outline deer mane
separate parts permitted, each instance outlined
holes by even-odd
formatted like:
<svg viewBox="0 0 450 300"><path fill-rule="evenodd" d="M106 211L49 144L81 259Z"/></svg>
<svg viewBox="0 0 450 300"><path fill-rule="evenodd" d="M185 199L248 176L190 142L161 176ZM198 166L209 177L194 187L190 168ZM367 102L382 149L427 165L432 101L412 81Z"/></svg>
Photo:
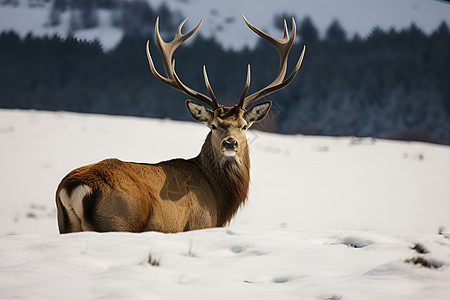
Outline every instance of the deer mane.
<svg viewBox="0 0 450 300"><path fill-rule="evenodd" d="M217 198L218 204L218 227L223 227L230 221L237 211L240 205L245 203L248 193L250 178L250 161L248 147L242 152L240 156L233 159L220 159L216 157L211 142L211 131L207 137L200 153L197 157L193 159L198 166L204 173L213 191Z"/></svg>

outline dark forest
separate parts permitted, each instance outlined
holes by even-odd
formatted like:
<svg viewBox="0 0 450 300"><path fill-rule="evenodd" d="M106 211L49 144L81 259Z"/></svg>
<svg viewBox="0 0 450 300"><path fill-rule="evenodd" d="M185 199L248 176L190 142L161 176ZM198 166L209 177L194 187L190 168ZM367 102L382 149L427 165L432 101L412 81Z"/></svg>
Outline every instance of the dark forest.
<svg viewBox="0 0 450 300"><path fill-rule="evenodd" d="M337 20L331 24L324 37L320 37L311 19L305 18L298 23L297 39L291 52L289 67L293 67L305 43L307 48L305 58L299 74L289 87L268 97L275 103L270 120L258 129L286 134L343 135L411 140L450 144L450 34L448 26L444 23L428 36L413 24L408 29L384 31L375 27L367 37L348 36ZM186 96L159 82L150 72L145 52L146 41L150 40L152 54L159 70L163 70L153 35L148 33L128 33L114 50L105 52L99 43L82 41L72 38L26 36L22 39L15 32L4 32L0 36L0 108L8 108L75 111L79 112L190 120L184 105ZM275 50L263 40L254 48L237 51L224 49L216 40L202 37L201 30L192 38L193 42L178 49L173 56L177 62L177 73L187 85L207 94L202 73L202 66L207 65L209 78L216 95L222 103L230 105L237 103L245 81L247 63L252 66L252 81L249 93L262 88L272 81L278 69L278 56ZM172 31L164 36L167 41L176 28L169 26ZM281 15L273 21L281 24Z"/></svg>

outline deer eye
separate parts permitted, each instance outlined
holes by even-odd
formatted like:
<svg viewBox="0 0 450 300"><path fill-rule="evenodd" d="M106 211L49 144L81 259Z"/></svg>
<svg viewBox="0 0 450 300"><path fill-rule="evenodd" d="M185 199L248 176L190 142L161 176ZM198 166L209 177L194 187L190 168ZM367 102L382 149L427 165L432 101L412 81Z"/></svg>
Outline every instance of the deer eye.
<svg viewBox="0 0 450 300"><path fill-rule="evenodd" d="M216 126L212 124L211 127L212 130L217 130L217 127Z"/></svg>
<svg viewBox="0 0 450 300"><path fill-rule="evenodd" d="M247 125L244 125L242 128L242 130L247 130L248 126L247 128Z"/></svg>

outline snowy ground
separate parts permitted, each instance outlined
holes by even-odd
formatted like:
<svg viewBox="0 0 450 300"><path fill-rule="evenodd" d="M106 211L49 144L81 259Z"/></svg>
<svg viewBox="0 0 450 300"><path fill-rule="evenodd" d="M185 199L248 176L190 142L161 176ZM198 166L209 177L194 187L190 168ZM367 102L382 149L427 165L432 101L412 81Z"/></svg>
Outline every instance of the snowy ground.
<svg viewBox="0 0 450 300"><path fill-rule="evenodd" d="M445 146L366 139L286 136L249 131L252 163L252 179L248 204L242 208L229 227L169 235L151 232L141 234L113 233L104 234L88 233L58 235L55 215L54 192L60 179L73 168L109 157L116 157L126 160L153 162L176 157L192 157L198 153L208 130L199 124L134 118L28 111L0 110L0 299L169 299L173 298L228 299L234 297L245 299L442 299L450 298L450 234L447 229L450 224L450 148ZM411 263L421 259L428 267Z"/></svg>

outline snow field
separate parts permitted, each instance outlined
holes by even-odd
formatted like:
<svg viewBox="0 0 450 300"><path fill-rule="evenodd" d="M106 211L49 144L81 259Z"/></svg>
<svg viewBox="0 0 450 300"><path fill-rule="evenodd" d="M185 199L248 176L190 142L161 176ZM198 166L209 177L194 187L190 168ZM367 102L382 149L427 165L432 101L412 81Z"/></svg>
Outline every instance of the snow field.
<svg viewBox="0 0 450 300"><path fill-rule="evenodd" d="M250 193L247 206L241 208L229 227L174 234L148 232L140 234L118 233L81 233L66 235L57 234L54 193L61 178L73 168L109 157L117 157L124 160L154 162L181 156L187 158L197 155L208 130L201 124L122 117L87 115L63 112L0 110L0 253L0 298L39 299L170 299L174 298L227 299L231 297L247 299L444 299L450 296L450 262L449 205L450 148L445 146L366 139L293 136L285 136L249 131L252 165ZM430 267L412 263L423 259Z"/></svg>
<svg viewBox="0 0 450 300"><path fill-rule="evenodd" d="M272 299L280 297L288 299L328 299L334 297L338 299L397 299L401 298L418 299L442 299L449 294L448 280L450 273L447 267L431 269L406 264L403 260L418 256L410 247L419 238L431 253L423 255L445 265L450 263L450 239L443 236L408 238L373 232L340 232L334 231L306 232L252 231L243 232L224 229L211 229L202 231L168 235L152 232L140 234L116 233L101 234L95 233L84 233L61 236L37 235L3 236L0 244L2 256L9 259L0 263L0 295L11 297L41 299L74 299L86 298L101 299L170 299L176 297L209 299L213 298L222 299L237 296L243 299ZM364 245L359 248L353 246L362 241ZM364 244L369 237L370 243Z"/></svg>

